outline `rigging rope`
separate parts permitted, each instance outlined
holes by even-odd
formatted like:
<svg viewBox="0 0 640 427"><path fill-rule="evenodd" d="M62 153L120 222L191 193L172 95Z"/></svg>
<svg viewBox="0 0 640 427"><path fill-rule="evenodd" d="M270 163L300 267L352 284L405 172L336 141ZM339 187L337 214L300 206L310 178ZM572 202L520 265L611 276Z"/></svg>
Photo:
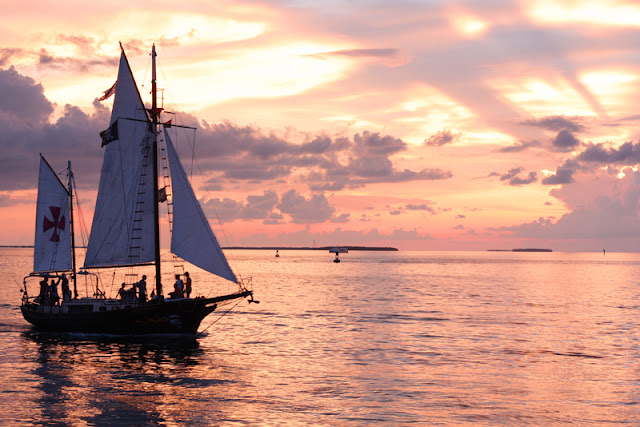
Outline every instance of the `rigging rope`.
<svg viewBox="0 0 640 427"><path fill-rule="evenodd" d="M195 154L196 136L196 128L193 131L193 140L190 140L188 136L185 138L190 146L192 155L190 176L193 176L194 166L194 162L198 173L201 177L205 177ZM231 246L227 235L223 226L223 221L221 220L214 203L212 201L210 204L216 219L219 225L219 230L227 247ZM165 92L169 101L168 103L173 106L172 108L175 112L177 109L175 106L177 105L170 90L166 88ZM207 181L202 179L205 192L208 200L213 200ZM158 64L159 71L165 83L169 81L161 64ZM172 113L178 120L179 124L184 124L182 117L179 113ZM229 254L228 259L234 260L233 251L229 250ZM176 127L176 140L178 130ZM186 135L186 129L184 129L185 133Z"/></svg>
<svg viewBox="0 0 640 427"><path fill-rule="evenodd" d="M244 297L243 299L239 299L234 305L225 312L222 314L208 326L204 329L201 331L197 333L197 335L201 335L202 334L208 329L215 324L221 319L234 309L238 304L244 300Z"/></svg>

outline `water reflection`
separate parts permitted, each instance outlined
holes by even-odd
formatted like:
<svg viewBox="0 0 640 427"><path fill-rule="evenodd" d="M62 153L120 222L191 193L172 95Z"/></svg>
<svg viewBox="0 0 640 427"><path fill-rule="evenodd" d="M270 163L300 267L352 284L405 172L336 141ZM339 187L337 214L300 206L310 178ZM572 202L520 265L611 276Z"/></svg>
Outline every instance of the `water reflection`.
<svg viewBox="0 0 640 427"><path fill-rule="evenodd" d="M0 388L5 404L0 414L0 425L341 425L556 425L560 424L595 425L635 424L640 417L639 344L640 304L640 255L606 255L555 254L551 255L498 253L350 254L337 268L322 252L282 254L276 263L270 250L261 255L247 250L240 258L260 286L261 306L238 307L197 340L68 335L29 332L17 306L18 286L0 294Z"/></svg>
<svg viewBox="0 0 640 427"><path fill-rule="evenodd" d="M35 407L40 410L40 416L34 416L40 424L86 424L101 425L110 424L131 425L167 423L203 423L202 419L193 419L189 409L193 409L194 399L204 389L201 398L216 390L216 385L223 386L235 383L227 374L220 373L220 367L212 363L211 355L206 355L194 338L177 337L162 338L98 336L46 333L30 331L23 333L25 359L33 361L31 372L35 377ZM220 415L224 408L214 408L213 413Z"/></svg>

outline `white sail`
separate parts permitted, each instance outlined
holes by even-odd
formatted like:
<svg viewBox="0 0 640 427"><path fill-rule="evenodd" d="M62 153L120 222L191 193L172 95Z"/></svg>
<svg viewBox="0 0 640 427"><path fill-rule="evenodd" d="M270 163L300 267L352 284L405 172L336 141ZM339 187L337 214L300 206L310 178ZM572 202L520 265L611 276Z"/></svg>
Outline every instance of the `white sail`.
<svg viewBox="0 0 640 427"><path fill-rule="evenodd" d="M103 144L105 149L98 194L84 267L92 267L145 264L154 261L153 194L153 172L151 146L152 140L151 125L124 52L122 52L115 91L115 95L108 137L103 134Z"/></svg>
<svg viewBox="0 0 640 427"><path fill-rule="evenodd" d="M34 272L42 272L71 270L72 266L71 251L71 233L69 219L69 193L42 155L41 157L39 173L34 250Z"/></svg>
<svg viewBox="0 0 640 427"><path fill-rule="evenodd" d="M165 136L171 176L173 200L173 228L171 242L171 251L185 260L203 269L233 282L237 282L236 276L231 269L224 254L221 249L214 234L186 176L185 172L172 144L169 135L165 129Z"/></svg>

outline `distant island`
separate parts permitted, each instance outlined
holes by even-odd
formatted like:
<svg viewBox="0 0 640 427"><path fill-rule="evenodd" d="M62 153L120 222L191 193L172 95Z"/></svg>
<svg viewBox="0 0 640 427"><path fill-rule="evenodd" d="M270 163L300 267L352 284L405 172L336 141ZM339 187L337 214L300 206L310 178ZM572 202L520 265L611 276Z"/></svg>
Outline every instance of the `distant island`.
<svg viewBox="0 0 640 427"><path fill-rule="evenodd" d="M232 246L230 247L224 247L221 249L240 250L320 250L327 251L337 246L310 247L296 247L278 246L256 247ZM388 247L362 246L339 246L337 247L344 248L350 251L398 251L398 248Z"/></svg>
<svg viewBox="0 0 640 427"><path fill-rule="evenodd" d="M519 248L517 249L506 250L500 249L490 249L487 251L506 252L554 252L550 249L530 248Z"/></svg>

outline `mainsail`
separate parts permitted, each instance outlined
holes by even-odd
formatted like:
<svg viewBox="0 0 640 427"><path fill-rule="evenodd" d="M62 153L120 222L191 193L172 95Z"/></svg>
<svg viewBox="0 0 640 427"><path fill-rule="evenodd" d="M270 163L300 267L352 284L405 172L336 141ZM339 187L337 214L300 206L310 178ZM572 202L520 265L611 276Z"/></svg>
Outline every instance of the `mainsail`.
<svg viewBox="0 0 640 427"><path fill-rule="evenodd" d="M237 282L236 276L231 269L216 239L188 180L184 170L171 141L168 133L165 128L164 132L168 155L172 186L173 200L173 228L171 242L171 251L185 260L203 269L233 282Z"/></svg>
<svg viewBox="0 0 640 427"><path fill-rule="evenodd" d="M37 207L36 214L36 224L34 248L34 272L64 271L72 269L71 248L71 234L69 220L69 194L67 189L61 182L45 159L41 155L39 173Z"/></svg>
<svg viewBox="0 0 640 427"><path fill-rule="evenodd" d="M101 267L146 264L154 261L153 200L153 173L151 149L152 127L123 50L121 55L113 107L109 129L103 133L104 157L97 199L84 267Z"/></svg>

